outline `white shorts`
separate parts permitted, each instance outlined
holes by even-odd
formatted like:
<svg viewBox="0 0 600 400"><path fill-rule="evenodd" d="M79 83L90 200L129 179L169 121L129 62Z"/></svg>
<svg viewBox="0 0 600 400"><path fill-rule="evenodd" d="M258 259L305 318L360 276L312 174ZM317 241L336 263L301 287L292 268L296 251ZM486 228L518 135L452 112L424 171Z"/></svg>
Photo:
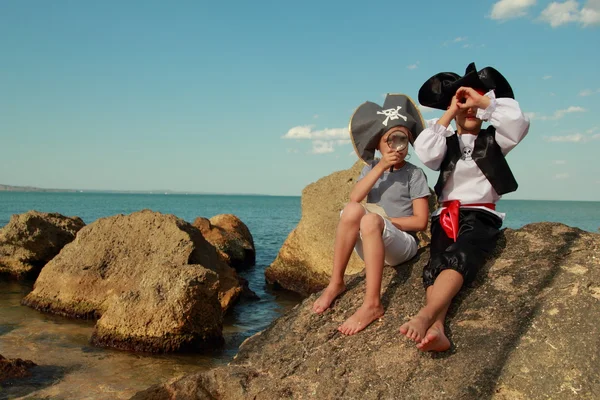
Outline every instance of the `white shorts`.
<svg viewBox="0 0 600 400"><path fill-rule="evenodd" d="M392 222L380 216L384 222L385 225L382 234L385 252L384 259L386 265L395 266L403 263L414 257L417 253L418 247L416 239L411 235L399 229L392 224ZM360 258L364 260L362 237L360 230L354 248Z"/></svg>

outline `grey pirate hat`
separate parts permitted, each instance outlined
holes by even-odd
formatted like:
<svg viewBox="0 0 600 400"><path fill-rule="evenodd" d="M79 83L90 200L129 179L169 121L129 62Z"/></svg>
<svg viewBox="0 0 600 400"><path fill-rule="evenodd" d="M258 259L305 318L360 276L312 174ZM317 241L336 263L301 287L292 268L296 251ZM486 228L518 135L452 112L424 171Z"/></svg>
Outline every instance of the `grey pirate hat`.
<svg viewBox="0 0 600 400"><path fill-rule="evenodd" d="M350 136L356 153L363 162L368 163L374 159L375 151L379 143L381 136L385 134L389 129L400 126L406 127L412 134L413 140L418 136L425 127L425 122L416 104L409 96L402 94L387 94L383 107L375 103L367 101L359 106L352 116L349 125Z"/></svg>

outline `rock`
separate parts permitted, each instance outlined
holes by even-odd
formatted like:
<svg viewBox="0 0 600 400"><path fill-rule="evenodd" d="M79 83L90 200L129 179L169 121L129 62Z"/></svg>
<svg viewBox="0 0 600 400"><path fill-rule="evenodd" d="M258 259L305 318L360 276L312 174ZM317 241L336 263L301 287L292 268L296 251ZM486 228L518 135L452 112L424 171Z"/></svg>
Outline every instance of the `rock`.
<svg viewBox="0 0 600 400"><path fill-rule="evenodd" d="M74 239L78 231L86 225L79 217L67 217L57 213L46 213L34 211L30 211L23 214L13 215L7 225L0 229L0 274L11 276L18 279L29 278L35 279L42 267L60 252L63 247Z"/></svg>
<svg viewBox="0 0 600 400"><path fill-rule="evenodd" d="M301 203L302 211L302 217L296 228L290 234L284 243L275 261L266 269L265 274L267 282L278 285L286 289L305 295L316 292L327 286L331 274L335 234L341 211L348 202L350 193L364 165L360 160L347 170L336 172L309 185L303 190ZM356 274L364 269L364 263L354 251L348 263L346 275ZM418 233L421 248L430 242L429 228L427 231ZM432 190L433 195L430 199L430 210L434 211L437 207L436 197Z"/></svg>
<svg viewBox="0 0 600 400"><path fill-rule="evenodd" d="M97 344L125 349L162 352L196 348L222 341L222 314L237 298L243 289L234 270L225 264L217 254L215 248L206 241L199 230L175 216L144 210L136 213L99 219L81 230L74 241L66 246L41 272L31 293L24 298L23 303L41 311L79 318L99 318L92 341Z"/></svg>
<svg viewBox="0 0 600 400"><path fill-rule="evenodd" d="M429 256L423 249L414 260L397 268L385 268L382 291L386 313L382 319L352 337L342 336L336 329L362 302L365 284L363 273L350 281L348 291L334 303L333 308L318 316L311 312L314 295L277 320L264 331L246 340L235 359L227 366L183 377L138 393L133 399L254 399L306 398L397 399L593 399L600 393L600 352L600 235L586 232L557 223L537 223L515 230L505 230L496 252L483 268L473 286L462 291L451 306L446 330L454 346L449 351L436 354L420 353L413 343L399 334L398 327L422 307L424 296L421 279L422 267Z"/></svg>
<svg viewBox="0 0 600 400"><path fill-rule="evenodd" d="M27 377L31 375L30 369L37 365L30 360L14 359L7 359L0 354L0 382L10 379L21 378Z"/></svg>
<svg viewBox="0 0 600 400"><path fill-rule="evenodd" d="M193 225L200 229L205 239L215 247L227 264L235 269L238 269L254 265L256 256L253 238L247 226L237 217L231 214L220 214L208 219L200 217L195 220Z"/></svg>

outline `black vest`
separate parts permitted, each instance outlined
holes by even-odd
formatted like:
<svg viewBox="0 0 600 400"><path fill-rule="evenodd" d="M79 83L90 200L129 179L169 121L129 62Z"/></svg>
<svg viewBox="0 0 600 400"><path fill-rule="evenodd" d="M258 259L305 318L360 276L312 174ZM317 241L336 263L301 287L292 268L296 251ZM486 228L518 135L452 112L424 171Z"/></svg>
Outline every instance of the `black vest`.
<svg viewBox="0 0 600 400"><path fill-rule="evenodd" d="M498 195L509 193L517 190L518 185L502 152L500 147L495 140L495 128L490 125L487 129L480 131L475 141L472 158L491 184ZM439 177L434 189L439 198L441 195L442 191L449 178L452 174L458 161L462 155L457 134L445 138L447 147L445 156L441 164Z"/></svg>

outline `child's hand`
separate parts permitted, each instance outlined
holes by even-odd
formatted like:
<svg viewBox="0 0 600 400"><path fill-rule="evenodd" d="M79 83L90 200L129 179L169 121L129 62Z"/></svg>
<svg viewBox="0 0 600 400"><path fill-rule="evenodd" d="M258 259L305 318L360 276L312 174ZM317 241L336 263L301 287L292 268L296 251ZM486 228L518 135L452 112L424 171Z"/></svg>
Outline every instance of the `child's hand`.
<svg viewBox="0 0 600 400"><path fill-rule="evenodd" d="M460 110L459 105L458 107L459 101L459 99L456 95L452 97L451 102L447 110L452 113L453 118Z"/></svg>
<svg viewBox="0 0 600 400"><path fill-rule="evenodd" d="M396 151L389 148L382 153L382 158L379 164L382 167L383 171L387 170L391 167L399 162L400 162L400 154Z"/></svg>
<svg viewBox="0 0 600 400"><path fill-rule="evenodd" d="M473 89L468 87L460 87L457 91L453 99L453 101L457 100L457 106L461 109L465 109L475 107L482 109L486 109L490 104L490 100L487 96L481 95Z"/></svg>

